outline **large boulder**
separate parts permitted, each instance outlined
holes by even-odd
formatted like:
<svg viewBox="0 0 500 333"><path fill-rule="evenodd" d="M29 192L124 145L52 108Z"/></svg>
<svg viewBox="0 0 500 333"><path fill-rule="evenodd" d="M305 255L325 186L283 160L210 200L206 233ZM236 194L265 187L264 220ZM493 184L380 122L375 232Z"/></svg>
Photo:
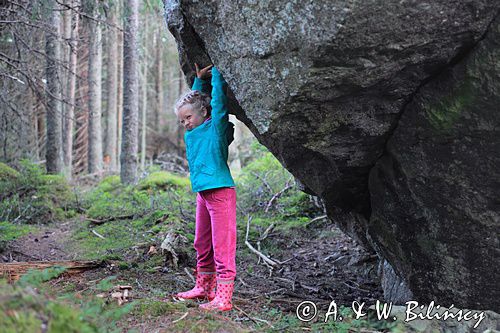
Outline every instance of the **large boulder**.
<svg viewBox="0 0 500 333"><path fill-rule="evenodd" d="M464 307L498 308L500 298L486 294L498 275L498 192L499 141L498 102L498 60L493 59L497 51L499 2L495 0L441 0L426 2L413 0L369 1L336 0L298 1L272 1L187 0L183 1L165 1L167 23L178 44L181 66L190 81L194 75L194 61L203 65L214 63L228 80L231 111L237 115L303 185L305 190L324 199L330 216L346 232L384 258L383 269L391 279L383 284L401 292L387 294L388 298L402 300L411 296L423 300L434 299Z"/></svg>

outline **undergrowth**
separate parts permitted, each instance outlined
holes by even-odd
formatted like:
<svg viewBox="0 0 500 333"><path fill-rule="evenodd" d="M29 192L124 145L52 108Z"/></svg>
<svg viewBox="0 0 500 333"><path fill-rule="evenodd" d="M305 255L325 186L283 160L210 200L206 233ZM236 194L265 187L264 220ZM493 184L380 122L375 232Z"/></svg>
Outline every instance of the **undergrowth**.
<svg viewBox="0 0 500 333"><path fill-rule="evenodd" d="M27 160L21 161L19 170L15 170L0 162L0 221L5 221L24 224L44 224L63 220L72 217L76 214L76 197L65 179L62 175L52 175L46 174L40 166Z"/></svg>
<svg viewBox="0 0 500 333"><path fill-rule="evenodd" d="M96 297L75 297L75 293L54 293L51 288L43 283L64 273L65 269L61 267L54 267L40 271L30 271L13 285L7 284L4 280L0 280L0 326L5 333L21 332L26 333L44 332L55 333L69 333L120 332L116 327L116 323L126 314L130 312L136 306L134 302L121 306Z"/></svg>

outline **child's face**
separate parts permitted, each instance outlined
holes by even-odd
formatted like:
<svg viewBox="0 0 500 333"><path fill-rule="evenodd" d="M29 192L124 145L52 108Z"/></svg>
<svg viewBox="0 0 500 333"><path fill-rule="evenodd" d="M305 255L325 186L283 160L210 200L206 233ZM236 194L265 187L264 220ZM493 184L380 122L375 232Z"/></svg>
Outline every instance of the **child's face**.
<svg viewBox="0 0 500 333"><path fill-rule="evenodd" d="M180 122L187 130L191 130L200 125L206 120L207 114L207 110L203 109L200 111L193 110L192 104L186 104L178 110L177 116Z"/></svg>

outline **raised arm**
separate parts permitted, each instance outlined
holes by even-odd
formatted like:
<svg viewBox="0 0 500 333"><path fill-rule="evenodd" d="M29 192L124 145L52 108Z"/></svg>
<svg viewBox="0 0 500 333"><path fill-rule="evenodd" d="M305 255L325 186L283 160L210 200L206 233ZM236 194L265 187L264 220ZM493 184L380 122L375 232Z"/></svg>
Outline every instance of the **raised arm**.
<svg viewBox="0 0 500 333"><path fill-rule="evenodd" d="M213 67L212 70L212 77L211 81L212 87L212 97L211 101L212 113L212 121L216 128L219 133L225 133L228 125L229 119L227 105L227 98L224 92L224 86L227 84L222 75L217 68Z"/></svg>
<svg viewBox="0 0 500 333"><path fill-rule="evenodd" d="M196 76L193 85L191 89L194 90L200 91L209 95L210 95L210 83L211 69L212 65L210 65L200 70L198 64L195 63L196 72Z"/></svg>
<svg viewBox="0 0 500 333"><path fill-rule="evenodd" d="M197 77L196 76L193 84L192 89L193 90L195 90L200 91L207 94L210 94L210 84L209 80L204 80Z"/></svg>

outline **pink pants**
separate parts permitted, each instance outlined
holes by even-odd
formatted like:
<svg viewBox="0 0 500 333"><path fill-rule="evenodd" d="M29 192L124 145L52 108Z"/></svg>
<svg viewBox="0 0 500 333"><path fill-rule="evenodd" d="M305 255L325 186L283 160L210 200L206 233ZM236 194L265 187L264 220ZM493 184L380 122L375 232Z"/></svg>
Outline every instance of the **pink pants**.
<svg viewBox="0 0 500 333"><path fill-rule="evenodd" d="M235 189L226 187L202 191L197 194L196 221L194 247L197 252L197 268L199 272L216 271L218 279L230 280L234 280L236 273L236 243L237 239L236 224L236 193Z"/></svg>

